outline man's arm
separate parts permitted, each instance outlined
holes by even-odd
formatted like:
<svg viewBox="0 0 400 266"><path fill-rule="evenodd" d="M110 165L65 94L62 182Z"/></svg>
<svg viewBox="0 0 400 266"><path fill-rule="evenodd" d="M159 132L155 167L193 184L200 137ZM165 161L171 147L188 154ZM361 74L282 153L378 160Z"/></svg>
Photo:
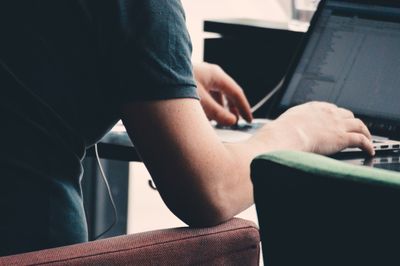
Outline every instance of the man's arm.
<svg viewBox="0 0 400 266"><path fill-rule="evenodd" d="M285 149L300 150L327 154L336 152L347 147L359 147L373 154L369 133L365 126L348 111L330 104L314 103L303 105L290 110L275 121L261 129L255 136L244 142L233 144L222 144L205 116L199 101L192 99L175 99L170 100L127 104L123 109L123 121L135 145L138 149L166 204L176 215L189 225L213 225L229 219L248 207L253 203L252 185L250 178L250 162L257 155L269 151Z"/></svg>

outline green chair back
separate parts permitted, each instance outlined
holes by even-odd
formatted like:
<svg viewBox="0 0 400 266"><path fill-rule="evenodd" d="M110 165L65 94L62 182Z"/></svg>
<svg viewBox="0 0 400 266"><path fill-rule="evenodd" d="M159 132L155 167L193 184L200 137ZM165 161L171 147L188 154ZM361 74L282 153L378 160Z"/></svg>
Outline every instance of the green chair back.
<svg viewBox="0 0 400 266"><path fill-rule="evenodd" d="M258 215L265 265L400 265L400 173L351 165L321 156L301 152L283 151L263 155L256 158L251 166L256 206Z"/></svg>

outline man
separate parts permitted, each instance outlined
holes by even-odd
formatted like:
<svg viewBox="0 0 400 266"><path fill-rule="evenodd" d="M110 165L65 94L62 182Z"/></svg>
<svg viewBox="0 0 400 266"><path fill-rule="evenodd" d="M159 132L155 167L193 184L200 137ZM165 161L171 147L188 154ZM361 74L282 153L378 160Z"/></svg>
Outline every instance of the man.
<svg viewBox="0 0 400 266"><path fill-rule="evenodd" d="M3 129L1 134L0 165L1 172L0 207L3 216L0 222L0 255L11 254L87 241L87 233L80 188L81 162L86 149L98 141L119 119L123 121L131 138L150 172L162 197L170 209L187 224L195 226L210 226L226 221L252 204L253 200L249 169L250 161L259 154L279 149L292 149L329 154L347 147L359 147L373 155L373 150L368 129L348 111L326 103L311 103L293 108L265 127L249 140L235 144L221 144L206 116L225 124L234 124L239 112L248 122L252 119L247 101L238 85L215 65L203 64L194 67L195 83L190 60L191 46L179 0L162 1L148 0L67 0L51 1L5 0L0 2L0 85L2 92L0 104ZM231 113L222 109L208 92L218 90L228 97Z"/></svg>

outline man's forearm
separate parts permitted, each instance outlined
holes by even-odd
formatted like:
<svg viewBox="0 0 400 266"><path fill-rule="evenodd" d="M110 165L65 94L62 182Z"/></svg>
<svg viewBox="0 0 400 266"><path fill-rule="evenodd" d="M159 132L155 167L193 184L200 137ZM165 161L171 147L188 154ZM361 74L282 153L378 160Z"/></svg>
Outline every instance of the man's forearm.
<svg viewBox="0 0 400 266"><path fill-rule="evenodd" d="M253 159L259 155L265 153L280 149L279 147L284 147L281 140L276 140L276 144L272 136L268 137L268 132L263 132L256 135L245 141L236 143L225 143L224 146L228 152L229 160L225 160L230 174L226 173L220 177L222 182L224 183L221 193L223 193L223 197L227 202L224 204L225 208L225 217L231 217L246 209L252 205L254 200L253 197L253 188L250 175L251 175L250 166Z"/></svg>

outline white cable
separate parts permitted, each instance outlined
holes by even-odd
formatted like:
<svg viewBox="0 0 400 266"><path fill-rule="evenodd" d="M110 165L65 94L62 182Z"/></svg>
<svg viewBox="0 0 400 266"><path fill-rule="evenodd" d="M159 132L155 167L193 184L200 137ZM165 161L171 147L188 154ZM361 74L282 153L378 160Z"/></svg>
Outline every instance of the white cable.
<svg viewBox="0 0 400 266"><path fill-rule="evenodd" d="M95 143L94 147L96 159L101 175L103 179L108 192L109 198L113 208L114 217L114 221L113 222L106 230L97 236L96 235L95 240L97 240L98 239L111 230L112 227L116 224L118 219L117 214L117 210L112 194L110 186L107 179L99 158L97 143L96 145Z"/></svg>
<svg viewBox="0 0 400 266"><path fill-rule="evenodd" d="M284 76L281 80L267 95L251 108L251 112L253 113L257 111L260 108L278 92L281 88L285 80L286 76Z"/></svg>

